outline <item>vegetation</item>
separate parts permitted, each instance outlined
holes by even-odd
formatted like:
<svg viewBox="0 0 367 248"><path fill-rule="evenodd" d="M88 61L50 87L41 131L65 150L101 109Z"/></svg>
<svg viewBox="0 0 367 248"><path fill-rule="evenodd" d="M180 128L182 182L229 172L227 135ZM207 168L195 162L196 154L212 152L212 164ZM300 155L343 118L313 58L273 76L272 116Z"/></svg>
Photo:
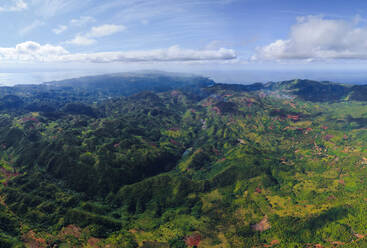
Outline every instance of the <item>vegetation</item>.
<svg viewBox="0 0 367 248"><path fill-rule="evenodd" d="M39 86L19 86L12 88L0 88L1 105L0 110L0 247L229 247L363 247L367 245L366 219L367 169L367 103L361 93L365 86L348 86L330 83L300 80L245 86L215 84L206 78L171 75L149 74L142 76L106 76L51 83Z"/></svg>

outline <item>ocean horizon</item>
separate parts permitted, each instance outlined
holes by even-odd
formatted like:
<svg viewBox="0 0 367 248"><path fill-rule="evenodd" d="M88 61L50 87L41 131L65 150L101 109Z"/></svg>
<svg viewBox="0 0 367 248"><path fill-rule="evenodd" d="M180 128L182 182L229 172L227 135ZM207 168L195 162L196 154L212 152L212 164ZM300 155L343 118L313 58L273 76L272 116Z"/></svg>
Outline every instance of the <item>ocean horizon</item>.
<svg viewBox="0 0 367 248"><path fill-rule="evenodd" d="M0 73L0 86L10 86L30 84L40 84L46 82L55 81L72 78L86 76L91 75L95 75L99 74L88 71L50 71L44 72L6 72Z"/></svg>

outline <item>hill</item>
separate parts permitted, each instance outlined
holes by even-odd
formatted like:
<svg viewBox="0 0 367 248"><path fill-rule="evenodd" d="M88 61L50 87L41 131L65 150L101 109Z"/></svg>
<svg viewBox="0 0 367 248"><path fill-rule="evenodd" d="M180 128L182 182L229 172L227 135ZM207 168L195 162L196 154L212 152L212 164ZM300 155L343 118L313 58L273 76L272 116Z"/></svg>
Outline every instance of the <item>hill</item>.
<svg viewBox="0 0 367 248"><path fill-rule="evenodd" d="M98 94L104 94L110 96L127 96L138 93L142 91L162 92L175 89L186 90L195 90L213 85L213 81L203 77L186 74L156 72L152 71L153 72L146 72L111 74L70 79L60 81L45 83L44 85L57 88L68 87L74 90L84 90Z"/></svg>
<svg viewBox="0 0 367 248"><path fill-rule="evenodd" d="M211 80L199 77L156 75L116 75L77 79L34 86L19 86L12 88L1 88L0 141L0 247L134 247L280 247L332 247L339 245L346 247L364 247L367 243L365 208L367 166L366 139L367 111L362 92L366 87L305 80L296 80L273 83L248 85L234 85L216 84Z"/></svg>

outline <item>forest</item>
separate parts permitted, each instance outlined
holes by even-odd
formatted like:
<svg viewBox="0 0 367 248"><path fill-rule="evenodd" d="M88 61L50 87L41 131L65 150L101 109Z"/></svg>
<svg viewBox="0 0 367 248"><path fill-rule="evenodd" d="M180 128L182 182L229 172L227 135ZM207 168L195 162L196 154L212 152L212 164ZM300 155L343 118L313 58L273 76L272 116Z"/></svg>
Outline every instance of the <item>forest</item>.
<svg viewBox="0 0 367 248"><path fill-rule="evenodd" d="M210 79L198 76L162 73L132 73L97 76L31 85L0 87L0 247L69 247L108 248L165 247L181 248L188 247L318 247L367 247L367 109L367 86L305 80L295 80L247 85L219 84Z"/></svg>

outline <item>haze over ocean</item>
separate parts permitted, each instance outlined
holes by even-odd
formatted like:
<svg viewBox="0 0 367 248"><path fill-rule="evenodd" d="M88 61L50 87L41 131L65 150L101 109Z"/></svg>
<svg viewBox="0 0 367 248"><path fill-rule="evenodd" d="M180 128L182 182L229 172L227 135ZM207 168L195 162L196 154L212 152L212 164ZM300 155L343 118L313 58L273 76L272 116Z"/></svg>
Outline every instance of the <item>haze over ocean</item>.
<svg viewBox="0 0 367 248"><path fill-rule="evenodd" d="M40 83L49 81L60 80L68 78L77 77L86 75L90 75L88 73L84 72L85 73L78 71L80 72L60 71L56 71L54 72L21 72L1 73L0 71L0 86L12 86L20 84L40 84Z"/></svg>

